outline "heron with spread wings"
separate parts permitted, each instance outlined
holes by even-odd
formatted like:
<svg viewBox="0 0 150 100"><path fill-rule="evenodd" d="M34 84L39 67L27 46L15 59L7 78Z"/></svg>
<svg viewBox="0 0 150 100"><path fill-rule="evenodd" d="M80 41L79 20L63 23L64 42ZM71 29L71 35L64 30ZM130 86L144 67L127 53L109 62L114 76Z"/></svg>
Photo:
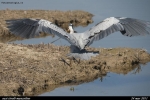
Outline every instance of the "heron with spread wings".
<svg viewBox="0 0 150 100"><path fill-rule="evenodd" d="M32 19L30 18L24 19L6 20L8 26L7 26L11 32L12 33L18 36L20 36L24 38L32 38L39 35L41 31L42 32L56 35L59 37L66 40L67 41L72 45L70 46L71 56L78 58L84 59L88 59L92 56L97 55L97 52L96 54L86 51L85 48L86 46L90 46L93 42L101 39L109 35L118 31L120 31L122 35L130 37L141 35L143 35L150 34L150 22L132 18L120 17L111 17L105 19L88 30L82 33L74 33L74 31L72 27L72 24L69 26L70 34L69 34L62 29L51 22L47 20L41 19Z"/></svg>

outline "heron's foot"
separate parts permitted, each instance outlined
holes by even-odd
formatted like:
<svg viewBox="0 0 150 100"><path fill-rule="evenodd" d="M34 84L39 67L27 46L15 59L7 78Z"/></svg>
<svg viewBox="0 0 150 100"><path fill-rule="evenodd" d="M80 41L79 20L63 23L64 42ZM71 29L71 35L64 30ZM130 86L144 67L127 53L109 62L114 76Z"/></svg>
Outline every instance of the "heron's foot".
<svg viewBox="0 0 150 100"><path fill-rule="evenodd" d="M62 58L58 61L61 61L65 64L63 65L67 65L71 67L72 67L72 63L76 63L77 65L80 64L80 59L77 59L72 56L70 56L66 59ZM69 59L69 63L68 61Z"/></svg>

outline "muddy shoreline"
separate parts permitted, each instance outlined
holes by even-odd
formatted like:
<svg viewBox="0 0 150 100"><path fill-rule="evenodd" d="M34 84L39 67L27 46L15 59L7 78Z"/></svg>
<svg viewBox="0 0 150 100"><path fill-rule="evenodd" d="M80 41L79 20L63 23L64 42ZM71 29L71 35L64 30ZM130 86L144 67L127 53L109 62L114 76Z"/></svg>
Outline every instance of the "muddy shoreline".
<svg viewBox="0 0 150 100"><path fill-rule="evenodd" d="M99 51L100 53L99 55L89 60L79 60L80 59L72 60L71 59L66 57L66 54L70 53L69 52L69 47L67 46L58 46L51 44L24 45L22 44L8 44L0 43L0 50L1 48L0 57L0 95L3 96L18 96L22 95L29 96L38 95L49 89L51 90L55 87L59 87L65 85L75 84L79 84L85 82L91 81L99 77L105 77L107 74L107 72L113 72L122 74L126 74L131 71L135 69L140 65L138 64L143 64L149 62L150 60L150 54L145 51L146 50L135 48L89 48L91 47L86 48L87 50L94 51ZM19 92L19 89L23 89L23 92Z"/></svg>

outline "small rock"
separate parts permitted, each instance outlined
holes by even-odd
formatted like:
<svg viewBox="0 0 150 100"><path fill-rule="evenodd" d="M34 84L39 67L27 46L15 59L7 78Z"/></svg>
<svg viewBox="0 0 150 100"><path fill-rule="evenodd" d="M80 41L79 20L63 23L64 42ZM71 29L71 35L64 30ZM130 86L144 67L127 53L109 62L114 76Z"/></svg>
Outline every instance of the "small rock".
<svg viewBox="0 0 150 100"><path fill-rule="evenodd" d="M24 90L24 88L20 86L18 89L18 91L19 95L23 96Z"/></svg>

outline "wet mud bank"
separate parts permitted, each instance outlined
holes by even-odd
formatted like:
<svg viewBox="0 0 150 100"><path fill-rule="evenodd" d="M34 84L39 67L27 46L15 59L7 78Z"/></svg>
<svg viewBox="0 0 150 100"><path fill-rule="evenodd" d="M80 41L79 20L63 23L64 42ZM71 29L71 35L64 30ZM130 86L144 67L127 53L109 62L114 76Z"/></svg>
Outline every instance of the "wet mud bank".
<svg viewBox="0 0 150 100"><path fill-rule="evenodd" d="M67 11L51 10L13 10L7 9L5 10L0 10L0 42L6 43L7 42L18 40L22 40L24 38L22 38L15 36L9 32L10 31L6 28L6 24L5 20L16 19L26 18L30 18L43 19L48 20L52 22L58 26L62 28L66 31L68 30L68 26L70 22L71 23L75 26L74 27L81 25L79 26L86 26L94 21L92 19L93 15L91 13L79 10ZM40 37L46 36L49 34L45 34L43 33Z"/></svg>
<svg viewBox="0 0 150 100"><path fill-rule="evenodd" d="M150 54L146 52L146 50L138 48L89 48L91 47L86 48L87 50L94 51L98 51L101 53L95 57L94 57L89 60L83 60L67 58L65 54L68 54L70 50L68 46L58 46L51 44L24 45L22 44L8 44L0 43L0 51L1 49L0 56L0 95L3 96L22 96L20 95L28 96L39 95L47 91L49 91L61 86L68 85L74 85L86 82L88 82L100 77L101 79L106 76L108 72L113 72L122 74L126 74L131 71L136 69L137 73L139 68L139 64L144 64L150 61Z"/></svg>

